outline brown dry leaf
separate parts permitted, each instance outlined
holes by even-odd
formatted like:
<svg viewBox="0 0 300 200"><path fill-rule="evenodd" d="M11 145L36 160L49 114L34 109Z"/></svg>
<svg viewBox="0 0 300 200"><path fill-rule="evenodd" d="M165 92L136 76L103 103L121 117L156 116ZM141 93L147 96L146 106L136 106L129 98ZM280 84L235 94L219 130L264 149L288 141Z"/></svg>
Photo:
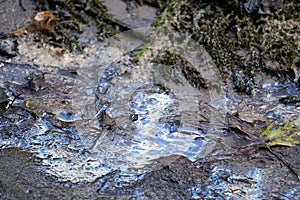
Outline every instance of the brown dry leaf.
<svg viewBox="0 0 300 200"><path fill-rule="evenodd" d="M51 24L52 21L56 21L59 20L56 16L49 11L45 11L35 14L37 15L33 18L30 18L30 25L23 27L22 28L12 32L8 33L8 34L16 36L18 36L22 34L28 34L34 31L39 30L47 30L53 27Z"/></svg>

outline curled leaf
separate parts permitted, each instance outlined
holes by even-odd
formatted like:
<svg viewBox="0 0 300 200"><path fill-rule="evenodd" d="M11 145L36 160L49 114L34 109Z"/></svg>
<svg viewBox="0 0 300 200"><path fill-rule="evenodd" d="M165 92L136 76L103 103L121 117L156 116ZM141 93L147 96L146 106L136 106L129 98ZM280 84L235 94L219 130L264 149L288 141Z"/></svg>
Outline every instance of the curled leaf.
<svg viewBox="0 0 300 200"><path fill-rule="evenodd" d="M68 22L70 21L66 21L60 22L56 24L52 24L53 21L57 21L59 20L54 14L49 11L45 11L37 13L35 17L28 19L30 20L30 24L29 25L15 31L9 33L7 33L11 35L18 36L24 34L28 34L34 31L41 30L47 30L52 28L64 22Z"/></svg>

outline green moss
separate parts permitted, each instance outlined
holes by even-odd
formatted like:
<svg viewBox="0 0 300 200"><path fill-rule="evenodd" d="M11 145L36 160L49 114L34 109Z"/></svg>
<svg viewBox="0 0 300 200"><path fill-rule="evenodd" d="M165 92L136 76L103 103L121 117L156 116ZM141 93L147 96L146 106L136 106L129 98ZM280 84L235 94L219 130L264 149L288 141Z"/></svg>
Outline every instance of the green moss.
<svg viewBox="0 0 300 200"><path fill-rule="evenodd" d="M197 70L189 63L179 55L176 51L172 52L164 50L159 50L161 51L154 52L156 53L153 57L150 62L158 64L161 64L159 71L160 75L164 77L164 79L172 79L173 82L177 83L181 83L180 79L178 77L174 76L175 72L173 71L177 70L181 72L189 83L194 87L198 89L204 88L206 89L207 88L207 84L205 80Z"/></svg>
<svg viewBox="0 0 300 200"><path fill-rule="evenodd" d="M299 21L300 19L300 13L299 15L300 7L299 0L283 0L283 2L285 6L285 8L280 10L277 14L276 12L276 18L282 20L287 20L291 19L295 20L295 19Z"/></svg>
<svg viewBox="0 0 300 200"><path fill-rule="evenodd" d="M112 36L123 31L128 30L124 27L123 27L116 23L114 19L109 15L108 14L106 8L99 2L101 1L93 0L89 0L85 5L85 11L91 16L96 19L97 26L99 31L98 33L99 35L99 39L103 40L104 39Z"/></svg>
<svg viewBox="0 0 300 200"><path fill-rule="evenodd" d="M299 12L299 5L294 1L286 1L283 9L273 12L273 16L239 17L238 6L237 1L230 1L223 3L220 1L201 1L175 0L167 6L165 10L153 25L155 27L163 27L168 29L190 34L194 40L198 41L210 54L219 69L224 80L231 78L235 84L236 92L251 94L255 86L255 74L261 71L280 78L286 78L293 79L295 76L292 69L300 63L297 61L300 55L300 33Z"/></svg>
<svg viewBox="0 0 300 200"><path fill-rule="evenodd" d="M5 108L7 105L9 101L9 99L6 89L0 87L0 110Z"/></svg>
<svg viewBox="0 0 300 200"><path fill-rule="evenodd" d="M251 94L252 90L255 86L255 84L254 75L249 73L248 75L244 76L242 76L236 73L235 70L232 70L232 72L231 76L234 86L234 87L236 91L242 93Z"/></svg>

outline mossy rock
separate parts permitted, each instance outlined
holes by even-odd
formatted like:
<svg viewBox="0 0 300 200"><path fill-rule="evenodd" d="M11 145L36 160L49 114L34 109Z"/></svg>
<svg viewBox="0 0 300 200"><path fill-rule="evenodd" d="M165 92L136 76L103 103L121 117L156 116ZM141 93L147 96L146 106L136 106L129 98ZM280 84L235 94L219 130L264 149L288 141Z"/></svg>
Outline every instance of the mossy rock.
<svg viewBox="0 0 300 200"><path fill-rule="evenodd" d="M263 72L279 78L283 80L289 79L294 80L296 76L294 69L299 66L300 48L300 30L296 27L300 27L299 14L299 5L294 1L284 1L283 7L272 6L272 1L266 1L270 6L270 12L261 14L257 13L246 16L241 15L238 2L234 1L223 2L221 1L208 1L184 0L182 1L176 0L171 2L153 25L155 27L162 27L175 30L189 35L206 49L212 57L220 71L224 80L230 78L233 82L237 92L251 94L256 85L255 74Z"/></svg>
<svg viewBox="0 0 300 200"><path fill-rule="evenodd" d="M158 64L161 64L158 70L159 75L165 77L165 79L169 79L171 77L172 81L176 83L181 83L180 79L172 74L174 69L176 69L181 72L189 83L194 87L198 89L202 88L207 89L208 87L205 79L201 76L200 72L196 70L193 66L181 57L178 53L163 50L159 51L158 51L156 55L152 58L150 62Z"/></svg>

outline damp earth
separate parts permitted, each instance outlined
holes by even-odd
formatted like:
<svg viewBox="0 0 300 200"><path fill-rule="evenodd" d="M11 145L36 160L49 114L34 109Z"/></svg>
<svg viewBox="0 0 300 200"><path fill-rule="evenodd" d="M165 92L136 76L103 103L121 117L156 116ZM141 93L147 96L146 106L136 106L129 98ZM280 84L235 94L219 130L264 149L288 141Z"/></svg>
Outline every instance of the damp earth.
<svg viewBox="0 0 300 200"><path fill-rule="evenodd" d="M299 144L300 119L299 114L299 27L299 4L295 1L229 1L225 4L218 1L100 1L96 0L82 1L64 1L0 0L1 15L0 59L0 199L267 199L298 199L300 195L299 175L300 171ZM39 30L15 37L8 34L25 26L29 18L46 9L58 17L59 23L50 25L48 30Z"/></svg>

